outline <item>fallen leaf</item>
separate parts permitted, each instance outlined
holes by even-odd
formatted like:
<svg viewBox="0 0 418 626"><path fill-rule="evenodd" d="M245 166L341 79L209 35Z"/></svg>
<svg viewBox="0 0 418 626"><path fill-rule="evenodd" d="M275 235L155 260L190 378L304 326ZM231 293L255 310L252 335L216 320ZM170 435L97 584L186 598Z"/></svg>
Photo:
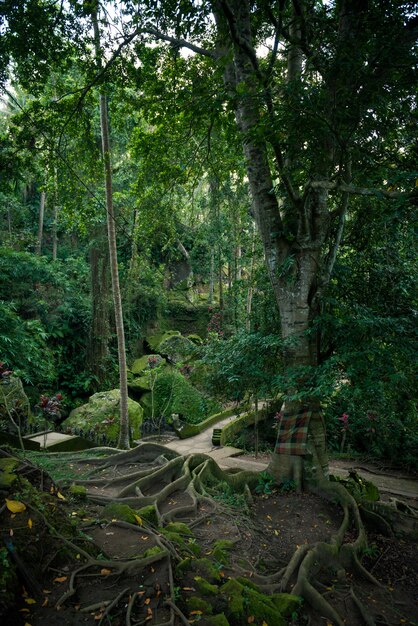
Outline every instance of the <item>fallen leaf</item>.
<svg viewBox="0 0 418 626"><path fill-rule="evenodd" d="M134 515L135 519L138 525L141 526L142 526L143 523L141 517L135 514Z"/></svg>
<svg viewBox="0 0 418 626"><path fill-rule="evenodd" d="M50 594L51 592L51 591L46 589L42 589L42 592L45 594Z"/></svg>
<svg viewBox="0 0 418 626"><path fill-rule="evenodd" d="M33 626L27 622L25 622L24 626Z"/></svg>
<svg viewBox="0 0 418 626"><path fill-rule="evenodd" d="M255 616L252 615L248 617L247 621L249 624L254 623L255 619Z"/></svg>
<svg viewBox="0 0 418 626"><path fill-rule="evenodd" d="M31 518L29 518L27 524L28 522L28 526L31 530L33 526L33 522Z"/></svg>
<svg viewBox="0 0 418 626"><path fill-rule="evenodd" d="M76 559L80 559L81 557L82 556L78 553L77 555L76 553Z"/></svg>
<svg viewBox="0 0 418 626"><path fill-rule="evenodd" d="M64 501L67 499L58 491L56 495L57 495L58 498Z"/></svg>
<svg viewBox="0 0 418 626"><path fill-rule="evenodd" d="M262 622L262 626L268 626L268 623L264 621Z"/></svg>
<svg viewBox="0 0 418 626"><path fill-rule="evenodd" d="M35 600L32 598L25 598L25 603L30 605L35 604L36 604L36 600Z"/></svg>
<svg viewBox="0 0 418 626"><path fill-rule="evenodd" d="M271 521L272 519L273 518L269 515L267 515L266 518Z"/></svg>
<svg viewBox="0 0 418 626"><path fill-rule="evenodd" d="M274 533L277 537L280 533L280 531L278 530L274 530Z"/></svg>
<svg viewBox="0 0 418 626"><path fill-rule="evenodd" d="M150 598L146 598L144 601L145 606L146 605L150 604L151 600Z"/></svg>
<svg viewBox="0 0 418 626"><path fill-rule="evenodd" d="M58 577L52 580L55 582L61 583L66 581L67 580L67 576L60 576L62 577Z"/></svg>
<svg viewBox="0 0 418 626"><path fill-rule="evenodd" d="M203 613L202 611L198 610L193 610L195 611L191 611L190 614L191 615L202 615Z"/></svg>
<svg viewBox="0 0 418 626"><path fill-rule="evenodd" d="M30 610L26 608L21 608L23 609L19 609L19 612L26 613L30 613Z"/></svg>
<svg viewBox="0 0 418 626"><path fill-rule="evenodd" d="M6 498L6 503L7 509L13 513L20 513L26 510L26 505L23 503L19 501L15 500L10 500Z"/></svg>
<svg viewBox="0 0 418 626"><path fill-rule="evenodd" d="M185 591L195 591L195 589L191 587L183 587L182 589Z"/></svg>
<svg viewBox="0 0 418 626"><path fill-rule="evenodd" d="M149 539L149 537L147 536L143 536L145 535L141 536L141 540L145 541Z"/></svg>
<svg viewBox="0 0 418 626"><path fill-rule="evenodd" d="M10 529L9 531L9 535L12 537L14 533L13 534L13 529Z"/></svg>
<svg viewBox="0 0 418 626"><path fill-rule="evenodd" d="M42 607L44 607L48 606L49 601L48 598L45 598L43 604L42 602Z"/></svg>
<svg viewBox="0 0 418 626"><path fill-rule="evenodd" d="M100 572L100 574L106 576L104 575L108 575L112 573L112 571L108 569L104 568L102 568Z"/></svg>
<svg viewBox="0 0 418 626"><path fill-rule="evenodd" d="M96 621L97 621L101 620L104 614L103 612L99 613L98 613L94 615L95 622Z"/></svg>

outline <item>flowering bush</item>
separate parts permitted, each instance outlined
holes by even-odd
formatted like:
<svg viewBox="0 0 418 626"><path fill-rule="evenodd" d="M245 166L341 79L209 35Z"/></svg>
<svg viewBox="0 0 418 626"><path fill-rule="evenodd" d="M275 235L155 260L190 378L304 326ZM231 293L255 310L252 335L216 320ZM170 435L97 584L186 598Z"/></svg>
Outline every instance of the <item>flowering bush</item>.
<svg viewBox="0 0 418 626"><path fill-rule="evenodd" d="M41 412L45 418L54 421L54 422L59 420L61 416L61 410L62 394L58 393L51 397L44 395L40 395L39 406Z"/></svg>

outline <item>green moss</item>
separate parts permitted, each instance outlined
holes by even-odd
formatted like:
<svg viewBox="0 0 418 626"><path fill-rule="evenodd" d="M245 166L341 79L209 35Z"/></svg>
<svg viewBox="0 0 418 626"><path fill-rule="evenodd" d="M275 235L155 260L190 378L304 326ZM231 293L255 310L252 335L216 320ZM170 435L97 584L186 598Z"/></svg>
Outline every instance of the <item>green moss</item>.
<svg viewBox="0 0 418 626"><path fill-rule="evenodd" d="M158 518L156 509L154 505L148 505L137 510L136 512L139 517L150 525L154 527L158 527Z"/></svg>
<svg viewBox="0 0 418 626"><path fill-rule="evenodd" d="M213 564L208 558L201 558L193 561L193 568L198 574L207 579L211 582L216 582L222 580L219 572Z"/></svg>
<svg viewBox="0 0 418 626"><path fill-rule="evenodd" d="M159 546L155 546L148 549L144 552L142 556L145 558L153 556L163 552L163 551Z"/></svg>
<svg viewBox="0 0 418 626"><path fill-rule="evenodd" d="M243 584L236 579L230 579L221 589L221 594L225 596L228 602L227 614L234 622L241 623L247 623L249 617L254 617L257 622L265 621L271 626L285 626L289 621L285 618L299 608L301 603L301 598L288 594L275 594L271 596L266 595L248 585L248 580Z"/></svg>
<svg viewBox="0 0 418 626"><path fill-rule="evenodd" d="M218 594L219 590L218 586L210 583L206 580L200 576L196 576L194 579L196 588L201 593L205 595L209 595L209 596Z"/></svg>
<svg viewBox="0 0 418 626"><path fill-rule="evenodd" d="M189 558L185 558L178 563L176 567L176 572L179 576L191 570L192 566L192 560Z"/></svg>
<svg viewBox="0 0 418 626"><path fill-rule="evenodd" d="M167 331L146 337L146 340L151 349L157 351L160 344L169 338L173 336L181 336L180 332L176 330L167 330Z"/></svg>
<svg viewBox="0 0 418 626"><path fill-rule="evenodd" d="M206 621L212 626L230 626L229 622L224 613L221 613L214 616L210 616L206 618Z"/></svg>
<svg viewBox="0 0 418 626"><path fill-rule="evenodd" d="M201 345L203 343L203 339L197 334L191 334L187 335L187 339L188 339L192 342L197 345Z"/></svg>
<svg viewBox="0 0 418 626"><path fill-rule="evenodd" d="M104 509L102 514L105 519L115 519L132 523L136 523L135 512L132 508L125 504L119 503L109 503Z"/></svg>
<svg viewBox="0 0 418 626"><path fill-rule="evenodd" d="M227 598L228 602L228 611L234 618L239 619L243 618L244 614L244 600L243 593L244 587L237 581L231 578L221 589L221 594Z"/></svg>
<svg viewBox="0 0 418 626"><path fill-rule="evenodd" d="M189 536L193 534L189 527L185 524L181 522L169 522L165 528L168 531L177 533L181 535L189 535Z"/></svg>
<svg viewBox="0 0 418 626"><path fill-rule="evenodd" d="M214 544L212 552L213 558L220 563L224 565L228 564L229 558L228 552L233 548L234 543L229 540L217 540Z"/></svg>
<svg viewBox="0 0 418 626"><path fill-rule="evenodd" d="M260 591L259 586L252 581L244 577L237 577L236 580L242 584L242 585L252 589L259 592Z"/></svg>
<svg viewBox="0 0 418 626"><path fill-rule="evenodd" d="M142 375L144 376L137 377L127 383L130 390L137 391L150 391L150 381L148 376L146 375Z"/></svg>
<svg viewBox="0 0 418 626"><path fill-rule="evenodd" d="M71 485L69 488L69 492L75 497L79 499L86 499L87 495L87 490L84 486L80 485Z"/></svg>
<svg viewBox="0 0 418 626"><path fill-rule="evenodd" d="M284 616L290 616L294 612L298 610L301 606L303 601L301 597L292 594L282 593L274 594L270 597L277 610Z"/></svg>
<svg viewBox="0 0 418 626"><path fill-rule="evenodd" d="M14 458L0 458L0 489L8 489L13 483L17 477L13 472L15 468L19 465L19 461Z"/></svg>
<svg viewBox="0 0 418 626"><path fill-rule="evenodd" d="M212 613L212 608L211 604L203 599L196 596L194 596L187 599L187 605L190 611L202 611L202 613L207 614Z"/></svg>

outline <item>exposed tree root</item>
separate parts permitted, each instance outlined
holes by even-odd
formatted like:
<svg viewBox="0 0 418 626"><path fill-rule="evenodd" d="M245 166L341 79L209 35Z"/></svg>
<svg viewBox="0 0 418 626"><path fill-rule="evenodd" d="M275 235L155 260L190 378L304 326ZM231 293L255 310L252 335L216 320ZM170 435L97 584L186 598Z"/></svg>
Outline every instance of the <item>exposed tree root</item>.
<svg viewBox="0 0 418 626"><path fill-rule="evenodd" d="M115 575L144 569L153 563L163 560L167 563L169 575L169 595L160 601L170 610L170 618L164 626L174 626L177 622L189 626L189 621L175 601L172 565L185 557L179 554L178 547L159 530L169 522L187 519L189 527L195 527L208 519L219 506L211 495L211 490L221 483L251 499L251 491L258 482L258 474L253 472L234 472L222 470L211 457L204 454L180 455L158 444L144 443L137 448L98 459L93 458L88 462L92 469L90 479L75 481L87 487L89 501L104 506L111 503L127 504L135 510L153 504L157 523L155 527L150 523L140 527L124 521L109 521L109 526L113 525L150 536L158 551L150 556L121 560L97 560L73 543L60 536L44 517L45 522L58 538L62 539L70 549L82 555L86 562L72 572L68 588L55 604L61 606L76 593L76 581L97 568L107 568ZM262 591L270 593L289 590L294 595L302 596L320 615L329 619L337 626L344 626L344 621L328 599L315 586L319 572L330 572L342 582L349 571L375 585L383 586L360 562L361 555L367 545L367 538L358 504L342 484L322 479L311 487L312 491L339 505L344 515L339 528L328 542L322 541L298 547L286 567L267 575L258 573L254 567L245 568L235 565L235 570L250 578ZM138 608L139 595L135 591L128 599L126 611L126 626L133 626L133 614ZM100 624L130 591L128 586L109 603L100 605L104 610ZM350 595L367 626L374 626L374 620L351 588ZM140 468L117 476L94 477L96 473L114 467L122 469L134 464ZM369 513L386 523L380 509ZM101 488L112 491L112 495L94 493ZM86 459L75 462L86 464Z"/></svg>

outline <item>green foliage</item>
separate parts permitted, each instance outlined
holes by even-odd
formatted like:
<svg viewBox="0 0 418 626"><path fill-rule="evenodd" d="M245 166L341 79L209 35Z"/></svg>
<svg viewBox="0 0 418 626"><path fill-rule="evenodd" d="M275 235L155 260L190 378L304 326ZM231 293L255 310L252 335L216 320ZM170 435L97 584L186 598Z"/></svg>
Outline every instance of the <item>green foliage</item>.
<svg viewBox="0 0 418 626"><path fill-rule="evenodd" d="M272 391L272 378L280 364L280 356L281 340L278 335L264 335L260 332L248 333L244 331L240 331L228 339L222 339L212 336L200 352L201 363L206 366L205 381L206 386L212 394L235 400L241 400L247 394L263 397L271 395Z"/></svg>
<svg viewBox="0 0 418 626"><path fill-rule="evenodd" d="M258 494L262 494L267 495L272 493L272 488L275 482L274 478L267 472L262 471L260 474L258 482L255 488L255 492Z"/></svg>

